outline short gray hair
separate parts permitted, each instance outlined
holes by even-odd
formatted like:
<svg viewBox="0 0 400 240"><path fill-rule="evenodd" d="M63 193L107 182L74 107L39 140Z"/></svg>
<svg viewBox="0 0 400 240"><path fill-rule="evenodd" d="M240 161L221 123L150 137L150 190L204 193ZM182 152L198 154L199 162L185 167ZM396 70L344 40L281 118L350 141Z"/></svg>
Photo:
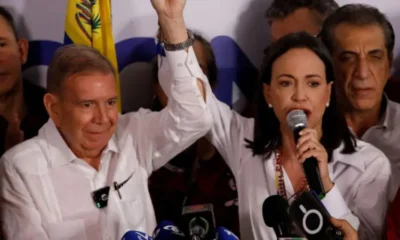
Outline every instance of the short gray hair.
<svg viewBox="0 0 400 240"><path fill-rule="evenodd" d="M102 55L99 51L91 47L80 45L71 44L58 48L49 66L47 73L47 88L48 92L53 93L60 93L64 82L67 78L75 74L87 72L97 72L107 74L113 74L115 77L115 70L114 68L107 58Z"/></svg>

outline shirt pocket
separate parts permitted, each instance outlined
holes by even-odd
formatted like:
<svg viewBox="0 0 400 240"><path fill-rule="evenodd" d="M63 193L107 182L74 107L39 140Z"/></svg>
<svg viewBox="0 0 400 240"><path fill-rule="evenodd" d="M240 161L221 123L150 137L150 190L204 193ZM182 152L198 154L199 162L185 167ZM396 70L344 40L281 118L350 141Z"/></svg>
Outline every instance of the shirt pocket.
<svg viewBox="0 0 400 240"><path fill-rule="evenodd" d="M78 220L73 220L61 221L54 223L48 224L45 228L50 240L86 240L88 239L86 235L85 224L83 219L76 219Z"/></svg>
<svg viewBox="0 0 400 240"><path fill-rule="evenodd" d="M145 206L143 200L143 196L141 196L147 192L143 188L142 184L143 180L142 180L137 172L132 174L131 172L126 179L130 178L125 183L119 190L121 195L121 210L124 216L126 221L131 229L138 229L141 224L143 224L145 216ZM130 174L132 176L129 178Z"/></svg>

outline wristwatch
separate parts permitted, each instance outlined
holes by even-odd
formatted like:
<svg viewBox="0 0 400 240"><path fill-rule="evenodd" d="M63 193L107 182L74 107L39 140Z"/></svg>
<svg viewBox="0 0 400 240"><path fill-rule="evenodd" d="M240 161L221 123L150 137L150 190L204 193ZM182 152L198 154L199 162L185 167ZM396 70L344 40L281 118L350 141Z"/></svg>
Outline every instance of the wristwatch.
<svg viewBox="0 0 400 240"><path fill-rule="evenodd" d="M164 40L162 43L162 46L163 44L165 50L170 51L176 51L183 50L193 45L195 39L194 38L194 34L189 30L187 30L188 35L188 39L185 41L181 43L175 44L168 43L168 42Z"/></svg>

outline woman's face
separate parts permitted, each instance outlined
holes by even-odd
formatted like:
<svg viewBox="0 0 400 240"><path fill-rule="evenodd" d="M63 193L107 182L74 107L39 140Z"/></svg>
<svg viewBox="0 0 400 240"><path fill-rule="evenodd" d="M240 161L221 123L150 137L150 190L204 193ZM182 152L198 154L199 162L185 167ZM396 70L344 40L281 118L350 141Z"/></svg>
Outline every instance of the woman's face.
<svg viewBox="0 0 400 240"><path fill-rule="evenodd" d="M273 63L272 67L271 80L270 85L266 84L263 85L263 91L264 97L267 103L272 105L275 114L281 123L286 123L287 114L294 109L303 109L307 115L308 121L308 126L312 128L320 128L322 125L322 117L326 108L327 103L329 103L331 91L331 84L327 84L325 66L322 60L314 53L310 50L305 48L298 48L290 50L281 56ZM287 126L286 124L281 126Z"/></svg>

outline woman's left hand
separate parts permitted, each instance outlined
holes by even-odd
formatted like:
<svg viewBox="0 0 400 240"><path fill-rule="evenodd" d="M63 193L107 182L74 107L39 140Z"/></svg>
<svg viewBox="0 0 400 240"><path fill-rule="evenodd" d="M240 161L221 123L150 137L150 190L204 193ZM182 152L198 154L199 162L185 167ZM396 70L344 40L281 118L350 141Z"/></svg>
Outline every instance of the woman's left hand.
<svg viewBox="0 0 400 240"><path fill-rule="evenodd" d="M333 184L331 180L329 175L328 164L328 155L325 148L319 141L317 131L314 129L306 128L300 132L300 137L297 143L297 157L300 163L303 163L307 159L311 157L315 157L318 162L318 167L320 172L321 180L324 186L325 192L329 192L333 188Z"/></svg>

